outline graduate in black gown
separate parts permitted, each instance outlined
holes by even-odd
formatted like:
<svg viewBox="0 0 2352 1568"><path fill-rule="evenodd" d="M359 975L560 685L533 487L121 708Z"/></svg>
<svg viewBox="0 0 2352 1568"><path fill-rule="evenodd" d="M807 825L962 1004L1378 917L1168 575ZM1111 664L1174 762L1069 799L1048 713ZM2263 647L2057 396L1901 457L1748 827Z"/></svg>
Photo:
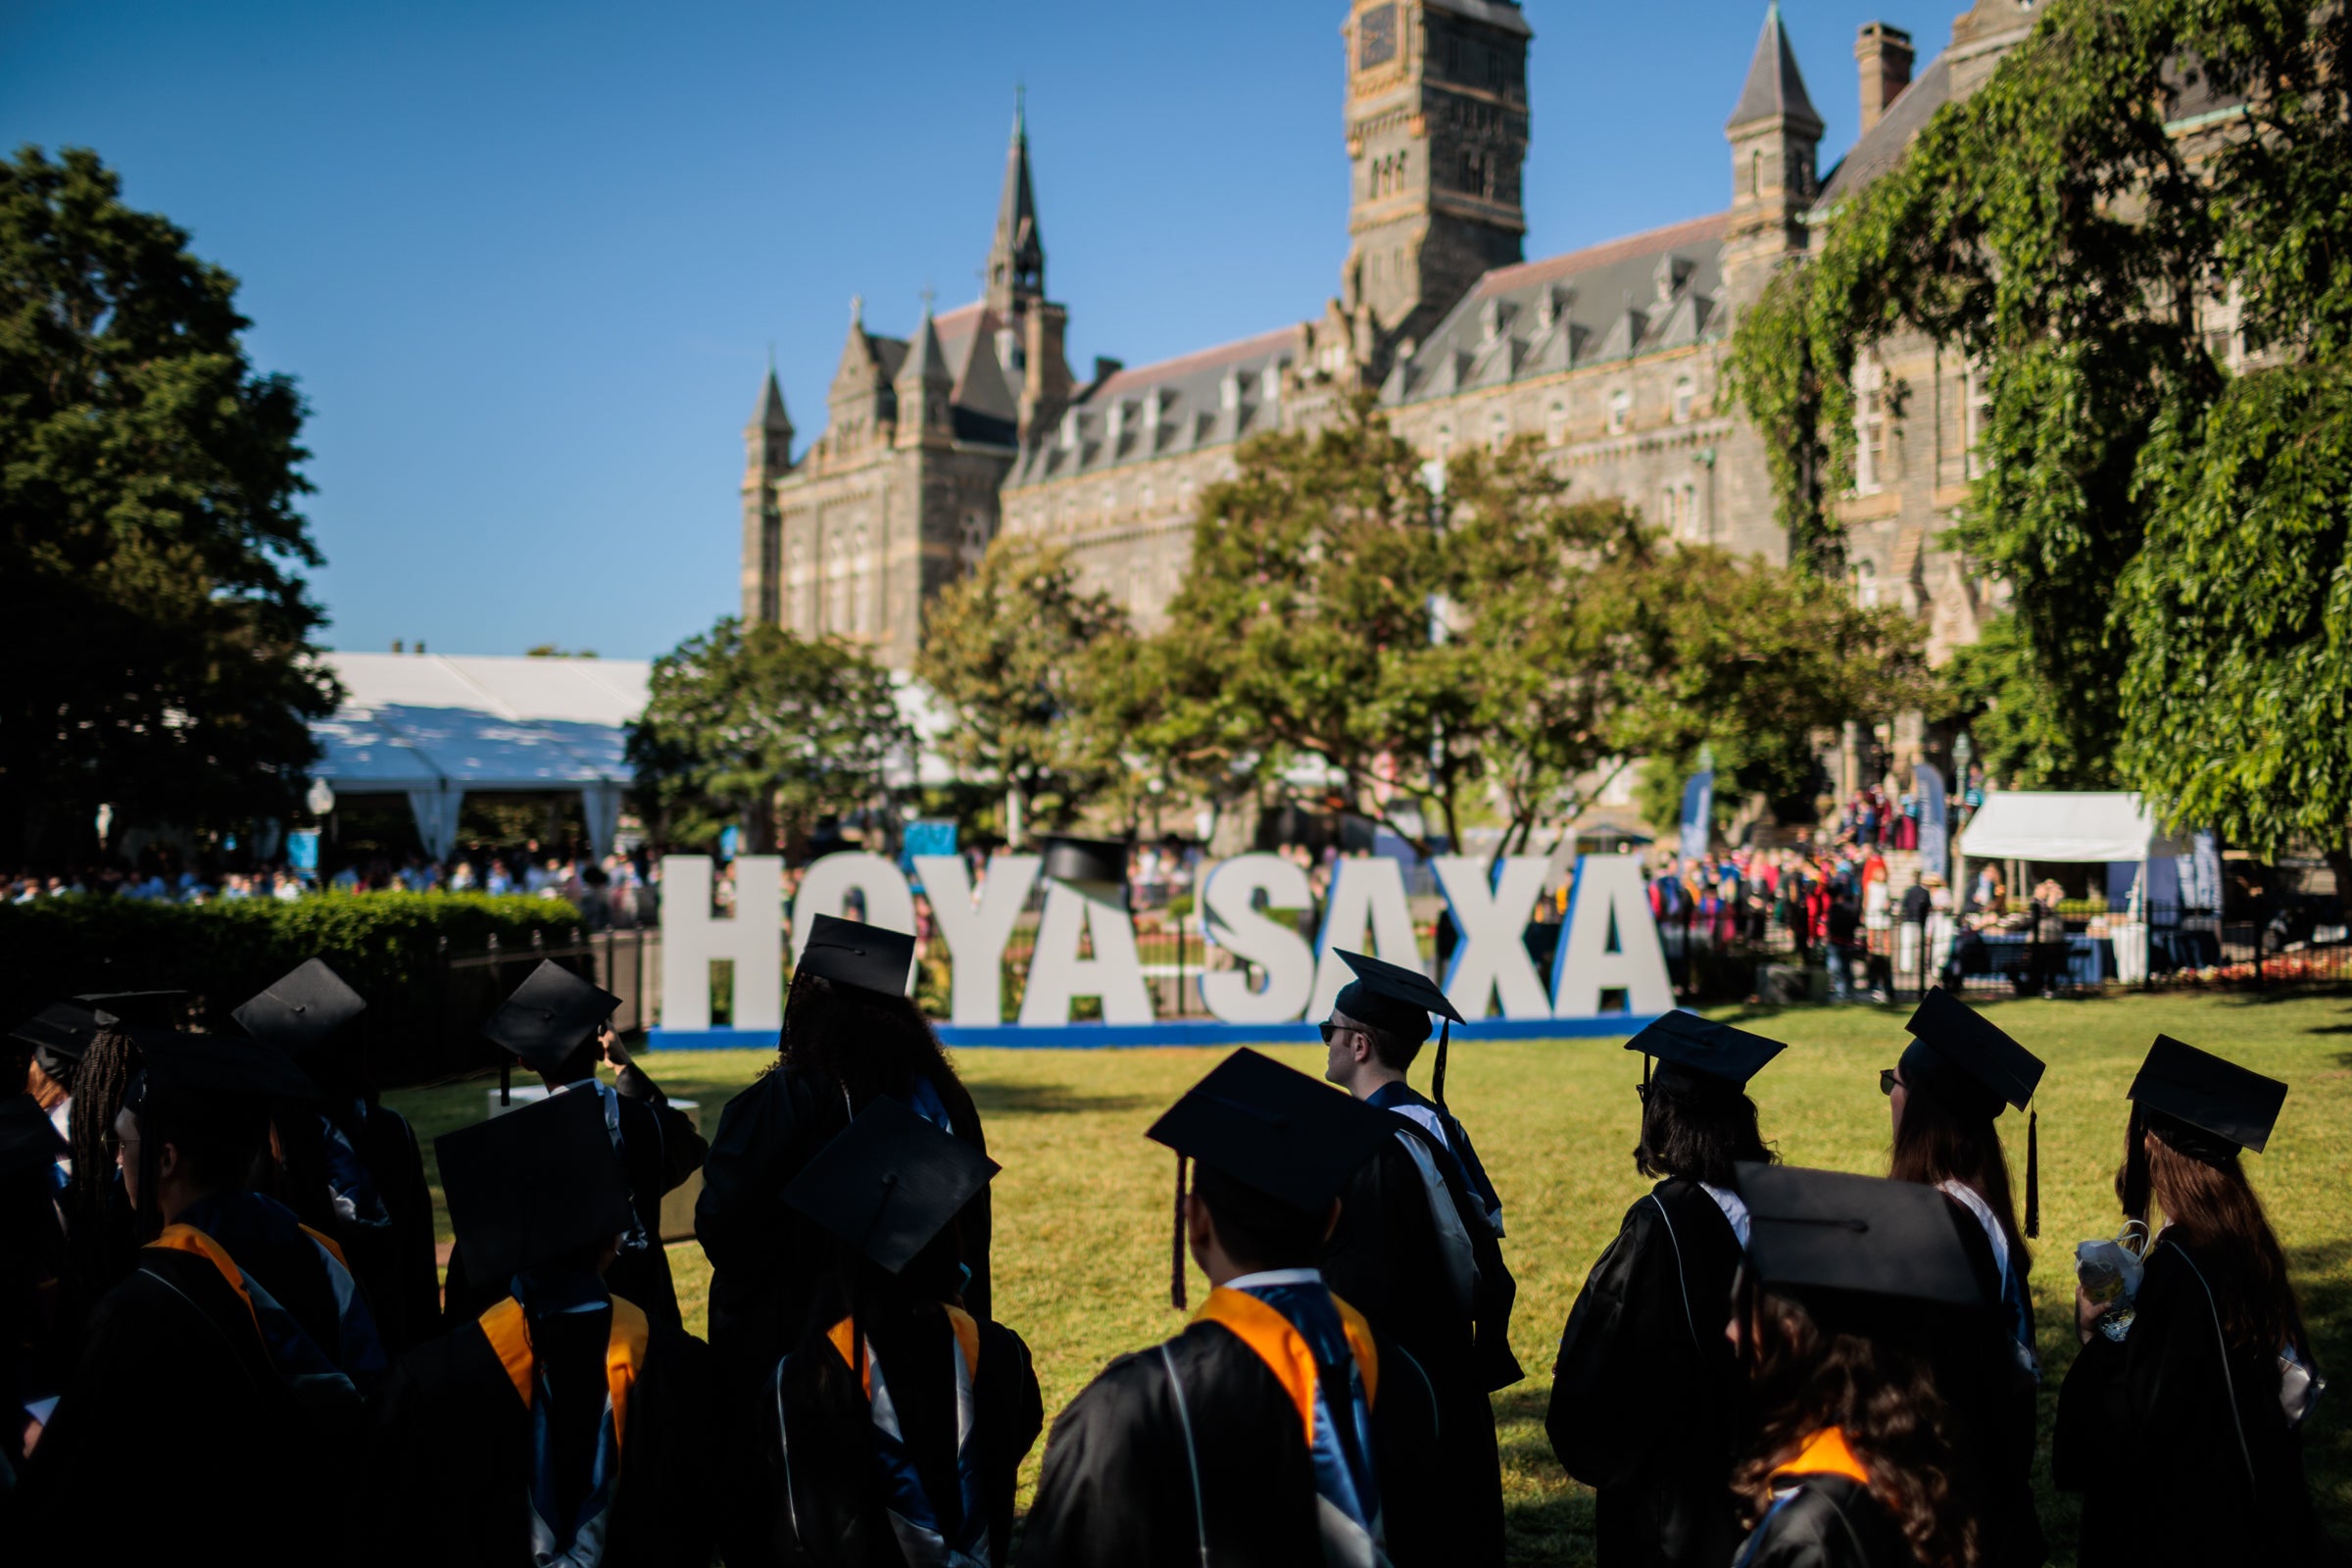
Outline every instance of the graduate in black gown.
<svg viewBox="0 0 2352 1568"><path fill-rule="evenodd" d="M1055 1420L1020 1549L1023 1568L1297 1568L1305 1564L1450 1563L1452 1513L1436 1478L1434 1399L1420 1368L1326 1285L1314 1262L1339 1214L1335 1194L1392 1132L1379 1115L1247 1049L1230 1055L1153 1125L1150 1137L1178 1152L1179 1238L1214 1287L1189 1329L1163 1345L1114 1360ZM1182 1177L1188 1153L1198 1173L1189 1196ZM1182 1252L1175 1258L1181 1305Z"/></svg>
<svg viewBox="0 0 2352 1568"><path fill-rule="evenodd" d="M10 1499L30 1444L36 1442L63 1385L72 1321L69 1306L70 1276L62 1208L60 1161L68 1146L50 1118L28 1093L0 1100L0 1539L4 1539Z"/></svg>
<svg viewBox="0 0 2352 1568"><path fill-rule="evenodd" d="M730 1568L965 1568L1007 1561L1018 1467L1043 1426L1041 1396L1026 1345L1011 1330L964 1311L955 1217L996 1171L995 1163L893 1099L877 1098L803 1170L786 1191L786 1202L840 1243L840 1260L821 1294L830 1324L812 1328L772 1372L759 1399L754 1472L735 1488L737 1526L724 1550Z"/></svg>
<svg viewBox="0 0 2352 1568"><path fill-rule="evenodd" d="M2264 1150L2286 1097L2287 1086L2170 1038L2158 1037L2129 1092L2133 1107L2118 1187L2127 1216L2148 1220L2151 1200L2162 1217L2129 1314L2078 1293L2079 1353L2062 1387L2052 1453L2058 1486L2083 1494L2077 1560L2086 1568L2258 1563L2282 1567L2343 1560L2321 1530L2304 1474L2300 1429L2318 1370L2283 1254L2243 1167L2242 1152Z"/></svg>
<svg viewBox="0 0 2352 1568"><path fill-rule="evenodd" d="M225 1509L237 1561L266 1564L325 1561L345 1555L364 1400L381 1383L385 1361L358 1288L329 1239L301 1227L290 1211L246 1184L267 1161L268 1102L301 1101L311 1090L279 1054L249 1042L211 1036L142 1036L143 1069L124 1098L116 1128L127 1198L151 1237L126 1278L96 1304L80 1357L27 1465L24 1505L35 1545L25 1561L88 1561L100 1537L115 1561L172 1561L187 1553L192 1510Z"/></svg>
<svg viewBox="0 0 2352 1568"><path fill-rule="evenodd" d="M1507 1343L1516 1284L1502 1258L1503 1208L1462 1125L1443 1104L1447 1035L1459 1014L1438 987L1416 970L1342 951L1356 978L1340 992L1323 1029L1327 1050L1326 1076L1370 1107L1387 1112L1391 1136L1353 1177L1323 1267L1333 1290L1360 1308L1384 1341L1400 1346L1414 1356L1435 1384L1446 1441L1441 1461L1449 1507L1448 1546L1454 1561L1499 1564L1503 1548L1502 1484L1490 1395L1524 1376ZM1432 1031L1432 1013L1446 1020L1433 1074L1434 1101L1411 1090L1405 1074Z"/></svg>
<svg viewBox="0 0 2352 1568"><path fill-rule="evenodd" d="M484 1272L509 1286L479 1318L400 1356L376 1408L364 1559L387 1568L705 1568L710 1560L720 1497L708 1347L608 1289L606 1270L636 1214L627 1177L595 1096L565 1093L435 1140L456 1237Z"/></svg>
<svg viewBox="0 0 2352 1568"><path fill-rule="evenodd" d="M1981 1557L1987 1568L2037 1568L2049 1556L2034 1502L2030 1472L2035 1451L2039 1362L2035 1345L2028 1241L2038 1233L2037 1128L2029 1120L2026 1223L2018 1224L2007 1158L1995 1122L2007 1106L2028 1107L2045 1064L1986 1018L1939 988L1933 988L1905 1026L1913 1038L1895 1068L1881 1072L1892 1125L1891 1178L1936 1187L1966 1215L1962 1236L1983 1274L1987 1295L2000 1302L2015 1365L1981 1381L1949 1366L1944 1379L1964 1458L1976 1469L1975 1483L1983 1507Z"/></svg>
<svg viewBox="0 0 2352 1568"><path fill-rule="evenodd" d="M1552 1449L1569 1473L1596 1490L1595 1551L1599 1567L1723 1568L1743 1536L1729 1482L1739 1444L1740 1373L1726 1336L1733 1284L1744 1254L1750 1218L1736 1189L1736 1164L1771 1162L1745 1084L1784 1049L1781 1043L1676 1010L1660 1017L1627 1044L1644 1056L1640 1139L1634 1152L1636 1167L1658 1184L1627 1211L1619 1234L1591 1270L1564 1327L1545 1423Z"/></svg>
<svg viewBox="0 0 2352 1568"><path fill-rule="evenodd" d="M1997 1312L1962 1244L1962 1220L1935 1192L1913 1184L1853 1175L1742 1163L1737 1185L1750 1215L1749 1253L1734 1292L1732 1333L1757 1428L1733 1481L1752 1529L1734 1559L1735 1568L1965 1568L1977 1561L1980 1514L1953 1447L1949 1416L1930 1349L1941 1334Z"/></svg>
<svg viewBox="0 0 2352 1568"><path fill-rule="evenodd" d="M305 1119L303 1147L316 1155L315 1181L326 1200L321 1227L334 1237L366 1290L386 1349L394 1354L439 1332L440 1290L431 1198L416 1138L404 1116L382 1104L368 1080L355 1024L368 1004L322 960L312 958L234 1010L235 1021L255 1040L286 1052L318 1089L321 1103Z"/></svg>
<svg viewBox="0 0 2352 1568"><path fill-rule="evenodd" d="M731 1389L754 1391L808 1329L836 1250L823 1232L782 1200L785 1189L814 1155L877 1096L888 1095L985 1154L986 1147L978 1111L907 990L913 962L913 937L866 924L818 915L791 981L777 1064L727 1102L710 1149L696 1212L696 1234L712 1266L710 1299L710 1339ZM965 1308L980 1320L990 1317L990 1199L985 1187L956 1218L961 1263L970 1275L961 1294Z"/></svg>
<svg viewBox="0 0 2352 1568"><path fill-rule="evenodd" d="M25 1091L51 1122L60 1139L70 1139L73 1088L81 1063L100 1027L94 1012L78 1004L55 1004L11 1029L11 1040L28 1050ZM61 1154L60 1159L70 1169L70 1158Z"/></svg>
<svg viewBox="0 0 2352 1568"><path fill-rule="evenodd" d="M544 960L483 1027L485 1035L536 1072L553 1096L573 1092L595 1098L629 1182L634 1222L625 1229L607 1278L612 1292L632 1301L657 1324L673 1328L683 1326L660 1224L662 1201L702 1164L708 1147L690 1117L671 1106L662 1091L621 1047L609 1022L620 1000L550 960ZM453 1330L472 1322L507 1294L505 1278L475 1267L461 1236L453 1249L446 1275L444 1326ZM614 1083L607 1085L597 1075L600 1060L615 1067Z"/></svg>

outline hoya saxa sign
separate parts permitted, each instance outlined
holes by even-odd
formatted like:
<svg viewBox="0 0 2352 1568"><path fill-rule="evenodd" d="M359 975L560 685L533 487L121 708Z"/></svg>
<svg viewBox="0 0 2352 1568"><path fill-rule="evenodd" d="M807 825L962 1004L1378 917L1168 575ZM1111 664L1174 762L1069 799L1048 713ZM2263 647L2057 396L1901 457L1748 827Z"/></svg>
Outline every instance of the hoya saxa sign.
<svg viewBox="0 0 2352 1568"><path fill-rule="evenodd" d="M1157 1019L1130 915L1113 891L1050 879L1015 1021L1004 1021L1004 952L1043 874L1041 856L998 854L978 885L956 856L913 858L953 971L950 1014L938 1031L949 1046L1133 1046L1308 1039L1348 976L1339 951L1363 951L1404 965L1421 963L1400 865L1388 858L1340 860L1315 940L1267 912L1311 906L1306 872L1279 855L1259 852L1216 862L1200 893L1207 939L1237 959L1233 968L1197 970L1207 1018ZM1550 974L1540 973L1521 938L1546 881L1546 857L1439 857L1431 863L1460 938L1441 982L1473 1039L1630 1033L1675 1004L1639 860L1628 856L1580 857ZM773 856L737 858L734 917L711 913L712 861L676 855L662 860L662 1017L649 1042L657 1048L772 1047L782 1018L782 861ZM847 915L854 899L876 925L912 930L914 892L897 863L879 855L852 852L819 858L806 872L791 911L795 957L815 914ZM734 1022L710 1026L711 960L731 961ZM1095 1000L1101 1018L1073 1021L1074 1003Z"/></svg>

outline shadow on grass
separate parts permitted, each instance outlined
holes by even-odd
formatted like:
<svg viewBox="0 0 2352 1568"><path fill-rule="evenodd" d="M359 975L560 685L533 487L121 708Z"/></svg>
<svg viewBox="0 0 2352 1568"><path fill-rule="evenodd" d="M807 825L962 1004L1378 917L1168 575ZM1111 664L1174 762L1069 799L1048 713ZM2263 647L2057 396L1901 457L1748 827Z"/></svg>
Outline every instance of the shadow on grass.
<svg viewBox="0 0 2352 1568"><path fill-rule="evenodd" d="M1493 1396L1502 1465L1506 1480L1505 1525L1507 1562L1513 1565L1583 1565L1594 1560L1593 1494L1566 1476L1552 1452L1543 1427L1549 1396L1549 1379L1533 1377Z"/></svg>
<svg viewBox="0 0 2352 1568"><path fill-rule="evenodd" d="M2288 1250L2289 1275L2297 1282L2300 1303L2319 1365L2324 1371L2333 1369L2339 1382L2352 1362L2352 1238L2344 1238ZM2305 1430L2306 1472L2323 1520L2337 1544L2352 1542L2352 1416L2340 1400L2325 1401Z"/></svg>
<svg viewBox="0 0 2352 1568"><path fill-rule="evenodd" d="M966 1078L965 1085L983 1116L1135 1111L1159 1103L1151 1097L1128 1094L1088 1094L1061 1084L1017 1083Z"/></svg>

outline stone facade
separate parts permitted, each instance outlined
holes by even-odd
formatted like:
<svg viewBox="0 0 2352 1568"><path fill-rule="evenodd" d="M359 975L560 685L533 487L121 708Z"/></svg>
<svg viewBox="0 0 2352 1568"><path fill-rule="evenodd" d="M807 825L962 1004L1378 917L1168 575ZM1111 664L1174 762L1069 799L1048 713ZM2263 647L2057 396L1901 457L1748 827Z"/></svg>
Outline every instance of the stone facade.
<svg viewBox="0 0 2352 1568"><path fill-rule="evenodd" d="M1469 445L1536 435L1583 496L1624 498L1677 537L1777 562L1787 559L1759 434L1729 406L1721 384L1732 323L1776 269L1800 256L1845 196L1892 166L1935 108L1980 83L2031 21L2016 0L1982 0L1955 24L1953 46L1912 80L1909 38L1880 23L1861 29L1864 134L1825 181L1817 174L1822 124L1774 4L1726 126L1731 200L1721 212L1565 255L1525 262L1521 172L1531 130L1525 68L1533 31L1514 0L1351 0L1341 30L1348 73L1343 119L1352 196L1340 291L1314 318L1145 368L1101 359L1080 384L1062 357L1066 309L1048 300L1026 140L1017 120L983 300L922 323L907 340L876 336L855 319L828 404L828 429L800 460L772 377L746 439L744 612L866 641L895 668L912 662L923 605L1001 530L1046 537L1066 548L1084 579L1153 627L1183 579L1199 491L1233 472L1237 444L1261 431L1314 427L1355 388L1374 387L1401 433L1436 464ZM1903 605L1926 621L1936 654L1974 639L1987 590L1936 539L1966 493L1979 410L1968 368L1924 343L1893 339L1864 368L1864 473L1840 507L1858 597Z"/></svg>

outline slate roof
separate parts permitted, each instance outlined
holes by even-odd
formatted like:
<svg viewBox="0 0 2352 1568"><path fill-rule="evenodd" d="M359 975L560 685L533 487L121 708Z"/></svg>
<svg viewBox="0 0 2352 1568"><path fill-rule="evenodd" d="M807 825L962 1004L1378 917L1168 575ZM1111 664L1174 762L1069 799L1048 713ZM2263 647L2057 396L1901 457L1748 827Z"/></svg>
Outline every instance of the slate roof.
<svg viewBox="0 0 2352 1568"><path fill-rule="evenodd" d="M1713 336L1723 325L1720 256L1729 215L1718 214L1590 248L1485 273L1409 359L1395 366L1382 391L1383 404L1403 405L1691 344Z"/></svg>
<svg viewBox="0 0 2352 1568"><path fill-rule="evenodd" d="M1816 135L1824 125L1810 99L1781 20L1778 0L1771 1L1740 98L1727 123L1727 128L1785 116L1793 122L1809 124Z"/></svg>
<svg viewBox="0 0 2352 1568"><path fill-rule="evenodd" d="M1280 425L1280 386L1283 369L1298 361L1301 329L1294 325L1148 366L1121 369L1080 391L1056 426L1038 432L1025 447L1008 482L1031 484L1232 442Z"/></svg>
<svg viewBox="0 0 2352 1568"><path fill-rule="evenodd" d="M982 302L975 302L931 318L930 327L937 340L942 363L953 383L950 395L954 433L957 440L1006 447L1016 445L1017 393L999 362L995 342L1001 319ZM910 351L909 340L869 332L865 334L886 384L894 386L904 369Z"/></svg>

